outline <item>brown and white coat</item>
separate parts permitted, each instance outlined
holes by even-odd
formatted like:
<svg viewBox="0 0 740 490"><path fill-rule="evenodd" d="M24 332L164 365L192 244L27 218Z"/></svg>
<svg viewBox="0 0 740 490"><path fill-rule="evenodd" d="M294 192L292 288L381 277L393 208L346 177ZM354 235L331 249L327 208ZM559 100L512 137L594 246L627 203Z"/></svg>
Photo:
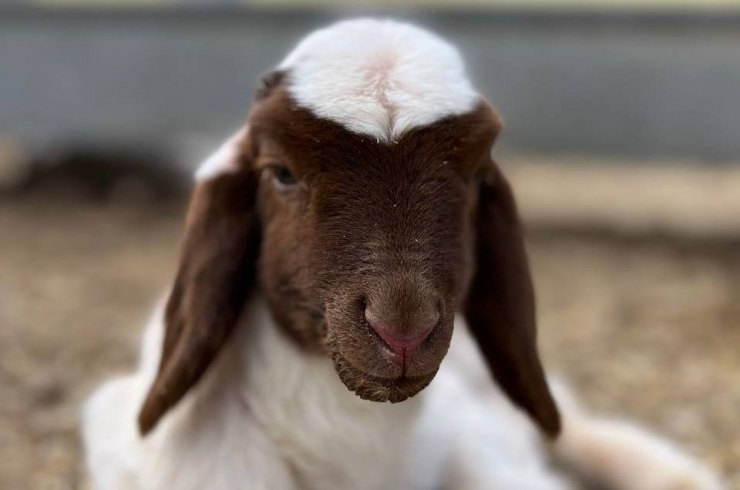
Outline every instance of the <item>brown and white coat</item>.
<svg viewBox="0 0 740 490"><path fill-rule="evenodd" d="M617 488L653 490L718 488L713 476L669 445L629 425L595 419L581 412L563 391L556 406L537 353L534 295L513 193L489 152L502 124L492 107L473 90L456 49L426 30L390 21L360 20L339 23L309 35L264 82L246 124L200 167L189 212L178 273L167 301L155 313L145 334L139 371L104 384L85 406L83 431L91 475L99 489L438 489L566 489L570 482L550 466L552 456L581 475Z"/></svg>

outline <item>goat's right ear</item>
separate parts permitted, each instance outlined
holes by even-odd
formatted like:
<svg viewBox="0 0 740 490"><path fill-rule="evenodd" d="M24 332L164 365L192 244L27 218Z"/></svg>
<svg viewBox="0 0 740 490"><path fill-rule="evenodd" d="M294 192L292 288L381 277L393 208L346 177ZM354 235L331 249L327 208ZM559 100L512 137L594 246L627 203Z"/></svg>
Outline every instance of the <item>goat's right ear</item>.
<svg viewBox="0 0 740 490"><path fill-rule="evenodd" d="M258 182L258 176L253 166L247 128L244 128L227 142L203 164L196 175L198 182L190 202L178 271L166 308L164 342L158 373L141 408L138 421L141 434L145 435L152 430L163 416L184 397L188 390L197 383L215 358L235 326L256 278L256 262L259 249L260 226L255 206Z"/></svg>

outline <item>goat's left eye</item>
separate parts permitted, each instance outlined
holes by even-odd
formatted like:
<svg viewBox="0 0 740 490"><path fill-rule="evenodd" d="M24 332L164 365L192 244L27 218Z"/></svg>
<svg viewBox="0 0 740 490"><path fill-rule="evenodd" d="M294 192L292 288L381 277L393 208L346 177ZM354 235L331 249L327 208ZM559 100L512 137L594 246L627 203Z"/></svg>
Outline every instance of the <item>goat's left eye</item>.
<svg viewBox="0 0 740 490"><path fill-rule="evenodd" d="M297 181L295 177L292 173L287 167L283 166L276 166L272 168L273 180L274 184L279 188L286 189L291 188L297 185Z"/></svg>

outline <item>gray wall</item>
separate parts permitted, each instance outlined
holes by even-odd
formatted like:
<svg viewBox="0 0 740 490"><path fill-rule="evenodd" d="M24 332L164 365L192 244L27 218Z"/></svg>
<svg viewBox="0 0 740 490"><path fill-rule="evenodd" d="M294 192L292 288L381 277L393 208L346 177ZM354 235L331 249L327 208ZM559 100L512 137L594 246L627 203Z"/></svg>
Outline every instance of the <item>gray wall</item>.
<svg viewBox="0 0 740 490"><path fill-rule="evenodd" d="M415 15L407 12L401 15L439 30L463 50L479 88L499 107L507 123L502 145L519 150L715 159L740 158L740 17L645 14L639 15L466 12ZM0 134L11 134L37 145L72 139L159 141L194 133L219 133L237 126L246 113L257 78L283 57L292 44L309 30L339 16L331 13L235 10L131 11L122 12L19 9L0 9Z"/></svg>

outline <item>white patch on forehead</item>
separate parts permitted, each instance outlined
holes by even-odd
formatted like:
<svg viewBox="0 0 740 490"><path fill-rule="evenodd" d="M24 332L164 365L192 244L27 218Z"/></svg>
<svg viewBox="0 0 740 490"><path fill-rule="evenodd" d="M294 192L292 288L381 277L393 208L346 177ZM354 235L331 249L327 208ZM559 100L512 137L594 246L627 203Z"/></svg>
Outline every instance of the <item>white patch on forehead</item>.
<svg viewBox="0 0 740 490"><path fill-rule="evenodd" d="M248 127L246 125L228 139L212 154L201 163L195 174L195 180L199 182L215 178L223 174L237 172L239 169L239 156L240 146L246 138L248 133Z"/></svg>
<svg viewBox="0 0 740 490"><path fill-rule="evenodd" d="M309 109L318 116L334 120L354 132L365 134L386 142L393 141L403 133L413 128L428 125L444 117L466 113L472 110L480 98L468 80L461 57L454 47L434 34L411 25L385 20L362 19L341 22L309 34L278 67L289 72L288 89L298 105Z"/></svg>

